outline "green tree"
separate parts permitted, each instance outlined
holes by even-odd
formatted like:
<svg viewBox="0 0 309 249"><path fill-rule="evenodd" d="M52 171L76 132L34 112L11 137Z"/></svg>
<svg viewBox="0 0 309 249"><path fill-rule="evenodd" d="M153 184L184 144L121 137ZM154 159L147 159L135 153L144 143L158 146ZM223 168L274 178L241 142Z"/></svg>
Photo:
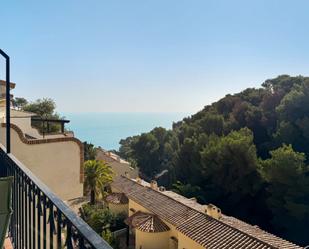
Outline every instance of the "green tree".
<svg viewBox="0 0 309 249"><path fill-rule="evenodd" d="M55 112L56 106L55 101L49 98L42 98L44 99L39 99L34 102L31 102L26 105L23 106L22 110L35 113L42 118L51 118L57 116L57 115Z"/></svg>
<svg viewBox="0 0 309 249"><path fill-rule="evenodd" d="M217 135L221 135L223 134L224 126L224 121L223 116L219 115L211 114L206 114L205 116L198 121L198 125L202 128L202 132L204 132L209 135L213 133Z"/></svg>
<svg viewBox="0 0 309 249"><path fill-rule="evenodd" d="M111 167L109 166L105 163L101 161L95 160L89 160L84 163L85 183L85 188L89 190L91 199L90 198L90 202L93 206L94 205L96 201L96 196L101 193L102 193L104 187L108 185L112 180L113 173Z"/></svg>
<svg viewBox="0 0 309 249"><path fill-rule="evenodd" d="M142 173L149 177L153 177L154 175L160 171L160 167L158 157L159 144L158 141L154 135L150 133L146 134L142 134L136 143L133 144L132 148L134 152L133 153L134 157L136 160L139 166Z"/></svg>
<svg viewBox="0 0 309 249"><path fill-rule="evenodd" d="M283 236L288 239L296 238L290 231L282 233L286 224L302 224L296 216L290 215L288 223L283 219L272 220L273 215L279 217L282 210L271 208L269 203L270 183L261 176L260 166L272 156L270 152L280 147L283 143L291 144L296 152L303 152L306 158L304 164L309 164L309 77L281 75L265 81L260 88L249 88L239 93L227 95L218 101L206 106L200 111L193 115L173 124L172 130L157 128L147 133L122 140L120 149L126 159L134 161L144 174L150 178L163 170L168 170L170 179L168 186L176 185L179 191L190 196L199 196L199 200L216 204L221 207L224 212L265 228L272 228L275 233ZM307 199L301 194L297 203L308 207ZM300 174L299 183L304 182L309 173L305 170ZM293 233L302 234L305 229L300 225L295 227ZM276 198L282 199L286 198L284 191L276 193ZM301 187L305 189L307 185L302 183L297 192L302 193ZM182 185L177 185L177 181L181 181ZM303 221L308 223L307 218ZM269 164L275 162L270 160Z"/></svg>
<svg viewBox="0 0 309 249"><path fill-rule="evenodd" d="M131 136L133 137L128 137L125 139L121 139L119 143L120 145L119 152L117 154L123 158L128 160L131 159L132 159L133 155L133 148L132 150L133 145L137 140L140 137L138 136Z"/></svg>
<svg viewBox="0 0 309 249"><path fill-rule="evenodd" d="M180 148L179 154L177 159L176 172L177 180L185 184L190 182L193 186L194 185L199 183L201 179L201 173L199 169L200 165L199 163L200 161L200 154L197 146L198 142L197 138L185 138L184 142Z"/></svg>
<svg viewBox="0 0 309 249"><path fill-rule="evenodd" d="M113 244L115 240L110 230L108 229L104 229L102 233L102 236L105 241L109 244L111 245Z"/></svg>
<svg viewBox="0 0 309 249"><path fill-rule="evenodd" d="M309 187L308 166L305 165L305 156L303 153L295 152L291 146L283 145L283 146L270 152L271 158L261 162L261 172L268 184L267 191L269 195L267 202L268 208L271 210L273 217L271 221L276 233L302 244L308 244L309 240L307 232L309 221Z"/></svg>
<svg viewBox="0 0 309 249"><path fill-rule="evenodd" d="M201 189L199 186L193 186L190 184L184 184L179 181L177 181L177 182L173 184L172 191L173 191L182 195L188 198L195 198L199 201L203 201L204 199Z"/></svg>
<svg viewBox="0 0 309 249"><path fill-rule="evenodd" d="M26 106L28 103L28 102L25 98L19 97L15 97L17 98L13 98L12 103L14 108L15 108L19 110L23 109L25 105Z"/></svg>
<svg viewBox="0 0 309 249"><path fill-rule="evenodd" d="M173 176L174 170L174 166L176 161L177 153L179 149L179 144L178 139L175 133L167 130L161 127L156 127L151 132L142 134L141 136L134 138L134 141L131 145L131 150L130 152L132 161L136 162L142 174L147 178L152 178L164 170L168 170ZM168 186L169 181L165 182Z"/></svg>
<svg viewBox="0 0 309 249"><path fill-rule="evenodd" d="M83 141L84 149L84 159L85 161L90 160L95 160L96 158L96 153L97 155L96 148L93 144L92 144L85 141L84 143Z"/></svg>
<svg viewBox="0 0 309 249"><path fill-rule="evenodd" d="M119 248L119 241L114 238L112 232L126 227L124 222L126 215L124 214L120 214L116 215L111 212L108 208L101 207L100 205L96 205L84 204L81 210L82 217L89 226L95 231L99 234L101 234L104 239L115 249Z"/></svg>
<svg viewBox="0 0 309 249"><path fill-rule="evenodd" d="M36 114L42 119L55 119L57 120L63 118L54 110L56 110L56 106L55 101L49 98L42 98L44 99L39 99L33 102L31 102L23 106L22 109L24 111L31 112ZM43 122L39 121L33 121L32 124L35 127L42 133L46 132L47 128ZM61 128L60 124L53 123L49 123L49 132L59 132Z"/></svg>
<svg viewBox="0 0 309 249"><path fill-rule="evenodd" d="M234 131L223 137L211 136L207 145L201 152L201 173L203 174L205 185L203 186L209 201L217 204L232 214L241 217L249 217L254 215L252 212L254 204L254 199L261 186L261 181L258 169L258 161L256 153L256 148L253 142L253 134L248 128L244 128L239 131Z"/></svg>

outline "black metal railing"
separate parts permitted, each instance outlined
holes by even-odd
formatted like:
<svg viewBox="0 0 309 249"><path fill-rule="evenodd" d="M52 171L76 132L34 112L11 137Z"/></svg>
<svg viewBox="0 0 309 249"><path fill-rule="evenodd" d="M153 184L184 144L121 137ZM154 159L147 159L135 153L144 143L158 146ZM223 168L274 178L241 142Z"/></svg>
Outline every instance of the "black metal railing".
<svg viewBox="0 0 309 249"><path fill-rule="evenodd" d="M0 144L0 176L14 176L12 195L12 204L13 212L9 228L9 236L13 245L14 249L60 249L64 248L71 249L79 248L86 249L90 248L99 249L113 249L78 216L44 184L26 167L21 163L12 155L6 153L4 147Z"/></svg>
<svg viewBox="0 0 309 249"><path fill-rule="evenodd" d="M10 58L1 48L0 50L0 55L4 57L6 61L6 93L5 91L6 99L6 145L7 153L10 153L11 149L11 135L9 127L10 127Z"/></svg>
<svg viewBox="0 0 309 249"><path fill-rule="evenodd" d="M33 117L32 119L31 117L31 124L35 127L39 127L41 132L44 138L44 135L53 134L64 134L65 132L65 124L69 123L70 121L71 120L59 119L50 119L37 117ZM51 131L51 125L59 125L59 129L58 127L56 127L56 131Z"/></svg>

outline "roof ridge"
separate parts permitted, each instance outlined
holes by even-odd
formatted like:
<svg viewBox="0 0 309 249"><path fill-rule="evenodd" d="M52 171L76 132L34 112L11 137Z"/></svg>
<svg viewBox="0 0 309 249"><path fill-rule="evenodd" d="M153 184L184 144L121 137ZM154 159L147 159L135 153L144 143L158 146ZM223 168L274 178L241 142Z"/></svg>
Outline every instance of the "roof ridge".
<svg viewBox="0 0 309 249"><path fill-rule="evenodd" d="M121 177L129 180L136 184L145 188L150 189L150 190L160 194L163 196L164 196L176 202L181 204L182 205L191 209L198 212L202 213L204 212L201 212L187 205L186 205L180 201L173 198L167 195L166 195L159 191L155 190L148 186L144 186L138 183L132 179L128 178L125 176L121 175ZM134 191L135 192L138 190Z"/></svg>
<svg viewBox="0 0 309 249"><path fill-rule="evenodd" d="M280 243L281 244L284 242L286 242L296 246L300 248L304 248L303 247L296 244L292 242L282 238L269 232L265 230L260 228L261 227L255 227L255 226L248 223L244 221L238 219L232 216L228 216L226 215L224 216L231 217L238 220L243 223L244 223L248 226L251 226L255 228L253 229L258 229L262 232L272 236L280 240L281 240ZM251 237L275 248L281 248L268 244L270 243L265 242L262 240L256 237L241 230L223 221L221 221L223 224L241 232Z"/></svg>
<svg viewBox="0 0 309 249"><path fill-rule="evenodd" d="M227 222L221 221L223 220L216 219L205 213L195 209L175 199L170 196L166 195L159 191L155 190L150 187L144 186L129 178L125 176L121 175L120 177L121 177L130 181L140 186L145 187L150 190L161 195L166 197L194 211L205 216L205 217L218 223L228 227L241 233L257 241L261 242L261 243L274 249L279 249L279 247L277 247L254 236L243 231L238 228L226 223ZM284 239L283 239L264 230L259 228L259 229L268 234L275 237L285 241L293 245L298 246L298 245ZM180 224L176 226L175 225L176 229L180 226L186 222L187 222L197 216L199 214L196 214L191 217L187 219L186 219ZM254 226L250 224L243 221L241 221L252 227ZM138 190L133 191L137 193ZM159 218L160 218L160 216L156 214Z"/></svg>
<svg viewBox="0 0 309 249"><path fill-rule="evenodd" d="M126 162L126 163L130 163L124 159L120 156L119 155L109 151L104 150L104 149L100 147L96 149L101 152L101 153L115 162L117 162L125 164L125 163L121 162L122 161L121 160ZM119 161L112 156L110 155L113 154L117 157L119 157L119 159L120 161Z"/></svg>

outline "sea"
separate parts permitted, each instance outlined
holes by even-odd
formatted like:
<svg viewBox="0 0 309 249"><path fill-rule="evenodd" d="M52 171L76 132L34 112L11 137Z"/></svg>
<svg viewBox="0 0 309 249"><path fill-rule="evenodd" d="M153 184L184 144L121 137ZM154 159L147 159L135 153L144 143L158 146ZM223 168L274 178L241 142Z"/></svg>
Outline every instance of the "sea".
<svg viewBox="0 0 309 249"><path fill-rule="evenodd" d="M154 127L163 127L167 129L171 129L173 123L181 120L190 115L187 113L62 113L65 117L65 118L70 120L70 124L66 124L66 128L73 131L76 137L82 141L86 141L95 145L96 146L100 146L107 150L118 150L120 145L119 141L128 137L151 131Z"/></svg>

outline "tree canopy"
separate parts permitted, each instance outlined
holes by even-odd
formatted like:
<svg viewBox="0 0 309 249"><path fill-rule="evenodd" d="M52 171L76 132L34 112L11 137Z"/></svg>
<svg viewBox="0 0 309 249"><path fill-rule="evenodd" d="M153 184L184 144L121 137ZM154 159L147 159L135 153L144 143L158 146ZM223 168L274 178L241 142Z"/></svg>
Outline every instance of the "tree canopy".
<svg viewBox="0 0 309 249"><path fill-rule="evenodd" d="M309 243L309 239L306 235L304 225L309 223L308 218L309 200L309 176L308 172L309 156L309 78L301 76L293 77L286 75L282 75L265 81L260 88L249 88L237 94L229 94L218 101L206 106L200 111L193 115L173 124L173 128L169 130L158 127L147 133L121 140L120 155L128 160L136 162L142 174L147 178L153 178L160 172L167 171L167 177L159 183L189 197L195 197L202 203L214 203L221 207L226 214L235 216L300 244L304 245Z"/></svg>
<svg viewBox="0 0 309 249"><path fill-rule="evenodd" d="M283 146L270 152L271 158L261 161L262 171L264 178L268 184L266 189L268 194L267 205L273 216L272 217L271 222L277 232L294 240L295 241L302 241L307 235L309 220L309 184L308 167L305 163L305 157L304 153L295 152L291 146L283 145Z"/></svg>
<svg viewBox="0 0 309 249"><path fill-rule="evenodd" d="M34 113L41 119L53 119L57 120L62 118L63 119L65 117L61 117L56 111L56 105L53 99L49 98L37 99L36 101L30 102L25 99L25 98L16 97L12 100L13 106L13 107L17 109L17 110L21 110ZM38 121L32 121L32 125L38 129L41 133L52 132L50 133L56 132L60 132L61 128L60 124L54 123L49 123L48 130L44 122Z"/></svg>
<svg viewBox="0 0 309 249"><path fill-rule="evenodd" d="M85 189L90 191L90 195L91 199L90 202L93 206L94 205L96 201L96 196L104 192L104 187L106 187L112 180L113 172L110 166L103 162L104 161L94 160L89 160L84 163L85 183L84 181L85 187Z"/></svg>
<svg viewBox="0 0 309 249"><path fill-rule="evenodd" d="M55 113L56 106L55 101L49 98L42 98L44 99L39 99L33 102L28 103L22 107L22 110L35 113L42 118L59 118L59 114Z"/></svg>
<svg viewBox="0 0 309 249"><path fill-rule="evenodd" d="M90 160L95 160L96 158L97 152L97 148L91 143L89 143L85 141L84 143L83 141L84 153L84 159L85 161Z"/></svg>
<svg viewBox="0 0 309 249"><path fill-rule="evenodd" d="M24 109L22 108L28 104L28 102L25 98L19 97L15 97L17 98L13 98L12 103L13 107L19 110Z"/></svg>

